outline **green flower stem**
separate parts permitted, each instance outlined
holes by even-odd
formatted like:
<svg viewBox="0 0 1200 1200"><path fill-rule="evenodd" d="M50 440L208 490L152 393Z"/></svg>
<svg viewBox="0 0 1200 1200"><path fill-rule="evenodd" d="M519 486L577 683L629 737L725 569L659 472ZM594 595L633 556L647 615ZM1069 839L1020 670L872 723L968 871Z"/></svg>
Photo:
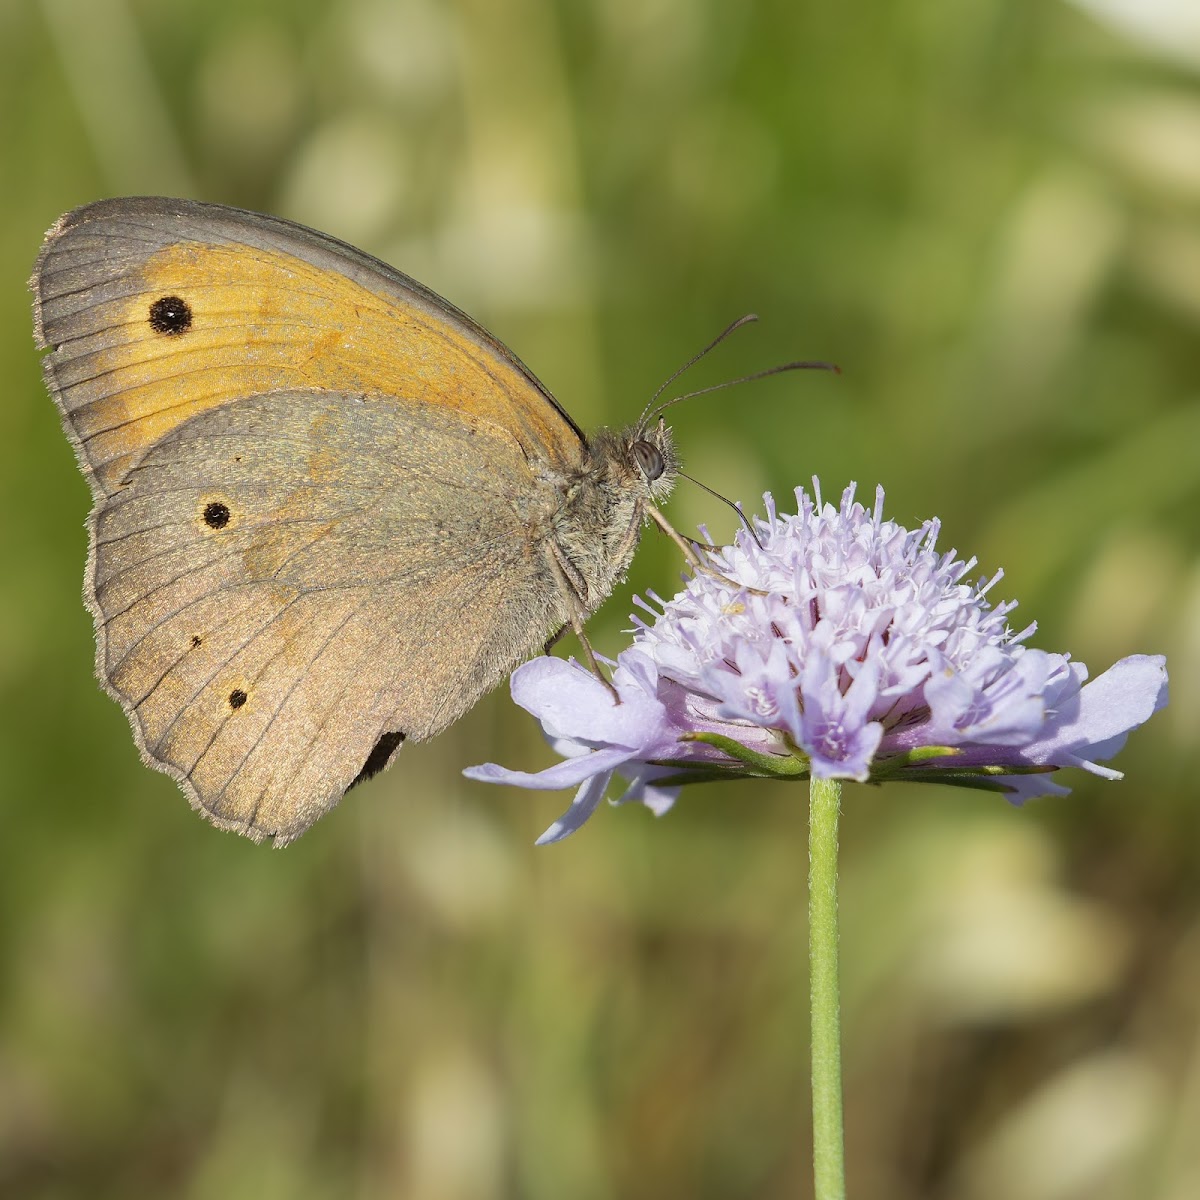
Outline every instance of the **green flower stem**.
<svg viewBox="0 0 1200 1200"><path fill-rule="evenodd" d="M815 1200L845 1200L838 943L837 856L841 786L837 780L813 778L810 782L809 877L809 944L811 1011L811 1056Z"/></svg>

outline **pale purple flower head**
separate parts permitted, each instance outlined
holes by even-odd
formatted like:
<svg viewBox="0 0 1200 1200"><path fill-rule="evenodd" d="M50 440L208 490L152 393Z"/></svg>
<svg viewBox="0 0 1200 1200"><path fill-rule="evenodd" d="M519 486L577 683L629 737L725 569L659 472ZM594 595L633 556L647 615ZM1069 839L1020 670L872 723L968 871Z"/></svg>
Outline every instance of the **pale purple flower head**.
<svg viewBox="0 0 1200 1200"><path fill-rule="evenodd" d="M765 497L767 515L728 546L707 551L715 576L698 571L674 599L641 606L655 617L651 625L637 618L634 642L618 656L613 679L621 704L598 679L574 662L541 657L518 668L511 680L513 699L536 717L564 761L533 775L488 764L466 771L474 779L541 789L579 786L571 807L539 840L555 841L578 828L596 808L617 773L629 782L618 802L638 799L659 814L670 808L682 784L740 776L944 782L1004 792L1013 802L1069 791L1048 777L1060 767L1080 767L1111 779L1121 774L1097 764L1120 750L1127 733L1167 703L1164 657L1137 655L1123 659L1088 685L1084 664L1024 645L1036 625L1012 632L1008 619L1016 603L990 604L986 595L1002 575L979 584L964 581L976 564L934 549L940 526L935 519L912 532L882 517L883 489L868 512L847 487L839 508L823 503L814 480L815 501L798 488L799 514L779 515L770 496Z"/></svg>

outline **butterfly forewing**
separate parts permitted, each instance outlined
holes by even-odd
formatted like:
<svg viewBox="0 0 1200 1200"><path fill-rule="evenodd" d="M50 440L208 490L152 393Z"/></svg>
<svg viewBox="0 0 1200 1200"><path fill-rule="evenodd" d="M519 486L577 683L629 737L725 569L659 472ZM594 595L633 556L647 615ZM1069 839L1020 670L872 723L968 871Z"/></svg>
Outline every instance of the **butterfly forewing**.
<svg viewBox="0 0 1200 1200"><path fill-rule="evenodd" d="M341 242L276 218L187 201L139 198L100 202L69 214L49 233L34 272L35 324L40 344L47 346L46 375L85 466L94 472L97 494L109 494L146 449L193 415L246 396L287 387L374 393L473 414L510 431L527 450L569 467L578 462L584 439L559 406L510 352L462 314L416 282Z"/></svg>

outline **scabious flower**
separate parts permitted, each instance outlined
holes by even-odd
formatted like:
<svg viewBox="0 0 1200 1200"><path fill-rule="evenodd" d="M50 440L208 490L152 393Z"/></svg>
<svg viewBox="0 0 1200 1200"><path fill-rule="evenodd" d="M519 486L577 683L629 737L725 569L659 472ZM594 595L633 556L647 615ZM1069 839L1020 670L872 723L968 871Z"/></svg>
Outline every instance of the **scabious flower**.
<svg viewBox="0 0 1200 1200"><path fill-rule="evenodd" d="M669 809L683 784L739 776L940 782L997 790L1014 802L1069 791L1048 777L1061 767L1079 767L1111 779L1121 774L1099 764L1119 751L1128 733L1167 703L1167 680L1163 656L1127 656L1087 685L1086 666L1024 644L1037 626L1011 631L1012 601L992 605L987 596L1003 573L979 584L965 581L977 563L934 548L941 526L933 519L912 532L882 517L883 491L878 488L873 512L856 502L851 484L838 507L823 503L814 479L814 500L797 488L798 515L779 515L768 494L765 517L739 532L733 545L705 551L714 574L698 571L672 601L638 602L655 620L637 619L633 643L619 655L612 675L620 705L604 684L575 662L541 657L518 668L511 680L513 700L536 716L562 761L534 775L487 764L467 770L469 778L539 789L579 788L571 807L538 841L556 841L578 828L596 808L617 773L628 782L617 803L637 799L659 814Z"/></svg>

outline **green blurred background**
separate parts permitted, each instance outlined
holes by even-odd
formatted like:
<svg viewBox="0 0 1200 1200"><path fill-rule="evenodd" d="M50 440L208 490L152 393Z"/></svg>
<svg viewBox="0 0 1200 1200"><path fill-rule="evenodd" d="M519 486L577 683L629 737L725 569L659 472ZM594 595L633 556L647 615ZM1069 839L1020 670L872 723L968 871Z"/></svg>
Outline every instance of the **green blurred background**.
<svg viewBox="0 0 1200 1200"><path fill-rule="evenodd" d="M282 854L206 827L166 777L140 767L123 715L92 681L92 628L79 600L88 495L40 380L24 283L44 231L63 210L106 194L172 193L278 212L366 247L468 309L518 352L585 426L629 420L664 377L740 313L763 316L693 372L696 387L802 355L837 360L844 376L784 376L676 409L676 436L692 473L751 506L820 474L827 494L883 483L896 519L944 518L944 544L977 556L1048 650L1069 650L1098 672L1131 651L1169 654L1172 706L1130 740L1121 784L1076 777L1074 795L1013 810L995 796L948 790L847 788L842 849L849 1188L858 1200L1182 1200L1200 1195L1200 833L1195 779L1200 628L1200 9L1184 0L987 0L846 5L675 0L0 0L0 546L0 1193L7 1197L410 1197L419 1200L802 1197L810 1193L805 942L806 792L776 785L695 789L662 821L640 809L606 810L566 844L536 851L531 843L569 798L469 785L459 769L489 759L536 768L553 756L501 689L440 740L416 747ZM674 588L680 562L663 538L649 535L630 578L592 625L598 650L619 650L634 590ZM685 483L669 508L678 527L732 532L730 512Z"/></svg>

